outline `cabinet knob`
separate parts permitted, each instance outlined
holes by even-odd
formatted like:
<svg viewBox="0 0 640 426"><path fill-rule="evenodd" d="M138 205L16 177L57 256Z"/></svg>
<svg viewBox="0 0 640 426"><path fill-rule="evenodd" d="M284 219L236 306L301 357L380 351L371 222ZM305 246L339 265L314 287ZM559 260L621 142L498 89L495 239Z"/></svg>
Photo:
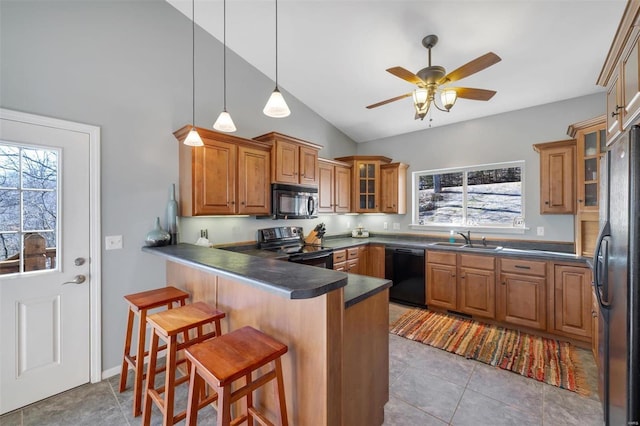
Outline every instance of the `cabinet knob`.
<svg viewBox="0 0 640 426"><path fill-rule="evenodd" d="M576 200L580 203L581 203L584 201L581 199Z"/></svg>
<svg viewBox="0 0 640 426"><path fill-rule="evenodd" d="M501 283L502 285L506 285L506 281L502 281Z"/></svg>
<svg viewBox="0 0 640 426"><path fill-rule="evenodd" d="M549 202L547 201L545 201L545 205L549 205Z"/></svg>
<svg viewBox="0 0 640 426"><path fill-rule="evenodd" d="M455 277L456 275L457 274L453 273L452 272L451 277Z"/></svg>
<svg viewBox="0 0 640 426"><path fill-rule="evenodd" d="M619 110L624 108L624 106L622 106L616 105L615 112L611 112L611 116L612 118L620 114Z"/></svg>
<svg viewBox="0 0 640 426"><path fill-rule="evenodd" d="M467 277L466 276L465 274L461 274L461 278L463 279Z"/></svg>
<svg viewBox="0 0 640 426"><path fill-rule="evenodd" d="M598 316L596 311L593 311L592 309L591 315L592 313L592 317L596 318Z"/></svg>

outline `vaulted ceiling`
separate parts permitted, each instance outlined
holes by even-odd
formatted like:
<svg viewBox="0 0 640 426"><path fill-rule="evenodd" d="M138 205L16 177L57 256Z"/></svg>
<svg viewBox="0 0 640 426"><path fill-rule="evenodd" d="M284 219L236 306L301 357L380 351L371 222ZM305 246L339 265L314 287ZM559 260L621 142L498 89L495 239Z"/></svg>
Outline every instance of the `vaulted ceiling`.
<svg viewBox="0 0 640 426"><path fill-rule="evenodd" d="M278 5L278 42L279 85L286 96L293 95L358 143L453 123L605 91L595 84L626 4L626 0L443 0L335 0L279 0ZM458 86L496 90L497 94L487 102L459 99L449 113L436 110L422 120L415 120L411 97L373 109L365 109L367 105L409 92L414 88L411 84L386 72L387 67L401 66L415 73L427 65L427 51L420 42L427 34L436 34L440 39L432 51L432 65L442 65L448 72L491 50L500 56L503 61L454 84ZM275 79L275 0L227 0L227 46L270 78ZM222 0L196 0L196 23L222 41ZM166 0L185 15L191 18L191 0ZM296 119L294 111L288 119Z"/></svg>

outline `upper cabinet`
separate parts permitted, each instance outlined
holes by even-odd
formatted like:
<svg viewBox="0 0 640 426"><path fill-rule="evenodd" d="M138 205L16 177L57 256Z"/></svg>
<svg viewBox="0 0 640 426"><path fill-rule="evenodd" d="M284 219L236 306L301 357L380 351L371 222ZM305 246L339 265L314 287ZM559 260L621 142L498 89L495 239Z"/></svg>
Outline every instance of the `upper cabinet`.
<svg viewBox="0 0 640 426"><path fill-rule="evenodd" d="M576 253L582 256L592 257L599 230L599 209L600 189L599 180L601 164L601 159L606 147L606 116L600 116L595 118L570 125L568 129L568 135L576 139L576 180L577 196L575 228L575 237Z"/></svg>
<svg viewBox="0 0 640 426"><path fill-rule="evenodd" d="M540 155L540 210L541 214L573 214L575 211L575 173L574 169L575 161L575 140L559 141L532 145Z"/></svg>
<svg viewBox="0 0 640 426"><path fill-rule="evenodd" d="M406 214L406 197L407 173L408 165L403 163L393 163L380 165L381 183L381 206L380 211L384 213L397 214Z"/></svg>
<svg viewBox="0 0 640 426"><path fill-rule="evenodd" d="M639 26L640 8L640 1L629 1L627 5L607 57L597 81L598 84L607 88L606 136L608 144L625 130L637 119L640 112L640 30Z"/></svg>
<svg viewBox="0 0 640 426"><path fill-rule="evenodd" d="M351 165L337 161L318 158L319 172L319 180L318 184L319 200L318 213L347 213L351 211Z"/></svg>
<svg viewBox="0 0 640 426"><path fill-rule="evenodd" d="M351 156L337 158L335 159L352 165L353 184L352 185L352 206L353 212L364 213L381 212L381 180L380 169L381 165L390 163L392 159L382 156Z"/></svg>
<svg viewBox="0 0 640 426"><path fill-rule="evenodd" d="M318 186L318 152L322 147L313 143L275 132L272 132L267 134L256 137L254 140L271 144L272 148L272 181L276 183L299 184L311 186Z"/></svg>
<svg viewBox="0 0 640 426"><path fill-rule="evenodd" d="M186 146L182 143L191 129L191 125L187 125L175 132L175 137L181 142L179 148L179 194L180 216L240 214L270 214L270 181L271 145L257 142L205 129L197 128L205 146L199 147Z"/></svg>

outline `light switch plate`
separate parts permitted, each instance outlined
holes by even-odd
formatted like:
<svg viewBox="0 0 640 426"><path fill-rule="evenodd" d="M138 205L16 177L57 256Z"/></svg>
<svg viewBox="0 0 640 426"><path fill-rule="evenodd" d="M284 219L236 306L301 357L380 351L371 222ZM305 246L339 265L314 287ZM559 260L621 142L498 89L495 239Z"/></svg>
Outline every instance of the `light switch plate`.
<svg viewBox="0 0 640 426"><path fill-rule="evenodd" d="M122 235L115 235L113 236L106 236L105 239L105 250L109 250L122 249L123 247L123 239Z"/></svg>
<svg viewBox="0 0 640 426"><path fill-rule="evenodd" d="M400 223L393 223L393 230L400 230Z"/></svg>
<svg viewBox="0 0 640 426"><path fill-rule="evenodd" d="M537 229L537 235L540 236L544 236L544 227L542 226L538 226Z"/></svg>

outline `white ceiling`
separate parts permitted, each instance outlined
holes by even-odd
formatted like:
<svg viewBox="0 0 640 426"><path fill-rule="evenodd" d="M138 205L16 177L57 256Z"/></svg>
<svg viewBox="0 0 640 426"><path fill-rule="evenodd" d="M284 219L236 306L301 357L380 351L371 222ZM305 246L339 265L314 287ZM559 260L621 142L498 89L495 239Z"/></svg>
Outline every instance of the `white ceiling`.
<svg viewBox="0 0 640 426"><path fill-rule="evenodd" d="M424 129L453 123L604 91L595 84L624 10L626 0L443 0L368 0L279 0L278 5L278 77L280 89L293 95L357 142L362 142ZM410 92L414 86L384 71L393 66L401 66L415 73L427 65L427 51L420 42L427 34L436 34L440 40L432 50L432 64L444 66L448 72L491 50L502 58L501 62L456 83L457 86L497 90L497 94L488 102L459 99L449 114L435 110L422 121L415 120L411 97L369 111L365 106L389 98ZM275 0L227 0L227 46L270 78L275 79ZM195 0L196 23L222 41L222 0ZM191 0L166 0L187 17L191 17ZM289 119L296 119L294 110Z"/></svg>

